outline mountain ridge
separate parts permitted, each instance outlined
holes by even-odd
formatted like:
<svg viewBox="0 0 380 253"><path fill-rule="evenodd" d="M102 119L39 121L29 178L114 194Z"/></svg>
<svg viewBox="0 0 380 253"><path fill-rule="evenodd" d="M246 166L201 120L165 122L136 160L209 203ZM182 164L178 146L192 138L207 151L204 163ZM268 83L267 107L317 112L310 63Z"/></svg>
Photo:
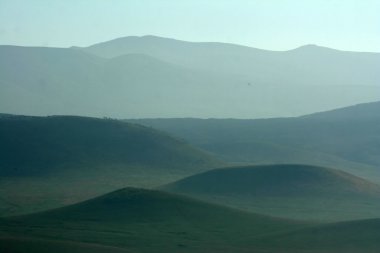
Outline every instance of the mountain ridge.
<svg viewBox="0 0 380 253"><path fill-rule="evenodd" d="M120 46L115 46L110 42L88 48L44 48L0 46L0 106L5 113L34 115L69 114L100 117L133 118L177 117L226 118L265 118L303 115L358 103L380 100L380 87L377 81L380 59L379 54L350 53L339 51L339 53L304 53L305 50L278 52L214 43L207 44L182 42L176 40L145 37L144 38L121 39ZM109 51L117 56L133 53L125 58L107 59L100 55ZM140 54L155 58L145 64L140 63L147 57ZM17 96L18 100L10 100Z"/></svg>

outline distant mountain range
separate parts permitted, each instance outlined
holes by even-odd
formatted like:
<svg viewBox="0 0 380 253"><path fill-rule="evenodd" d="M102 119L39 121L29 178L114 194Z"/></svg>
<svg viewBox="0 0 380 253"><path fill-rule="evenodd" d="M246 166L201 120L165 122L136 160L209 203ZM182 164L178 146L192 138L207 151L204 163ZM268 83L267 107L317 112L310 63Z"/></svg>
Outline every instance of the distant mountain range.
<svg viewBox="0 0 380 253"><path fill-rule="evenodd" d="M144 36L142 37L125 37L93 45L82 49L95 55L107 58L111 58L127 54L143 54L193 69L197 69L222 74L228 73L247 78L247 82L251 81L253 86L257 84L285 86L290 85L332 85L379 86L379 75L377 70L380 63L379 53L365 53L341 51L314 45L306 45L293 50L285 51L269 51L232 44L203 42L196 43L152 36Z"/></svg>
<svg viewBox="0 0 380 253"><path fill-rule="evenodd" d="M258 118L294 116L332 109L358 103L380 100L380 75L377 70L380 66L380 54L341 51L310 45L287 51L270 51L230 44L218 43L194 43L152 36L132 37L118 39L84 48L57 48L0 46L0 107L2 112L7 113L37 115L61 114L126 118L160 117L243 118Z"/></svg>
<svg viewBox="0 0 380 253"><path fill-rule="evenodd" d="M380 151L380 102L375 102L294 118L261 119L255 120L223 119L152 119L130 120L132 122L150 126L167 132L185 140L198 147L213 153L230 162L264 164L288 163L309 164L338 168L376 182L380 182L380 160L378 155Z"/></svg>

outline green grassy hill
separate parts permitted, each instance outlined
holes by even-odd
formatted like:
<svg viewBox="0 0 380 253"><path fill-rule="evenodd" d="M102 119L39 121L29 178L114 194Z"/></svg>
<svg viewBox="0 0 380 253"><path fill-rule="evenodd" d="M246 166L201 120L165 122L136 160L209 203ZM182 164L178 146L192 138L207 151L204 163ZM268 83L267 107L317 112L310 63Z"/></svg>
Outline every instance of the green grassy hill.
<svg viewBox="0 0 380 253"><path fill-rule="evenodd" d="M220 252L220 250L232 252L245 252L253 247L252 240L275 233L293 231L310 225L297 222L273 218L244 212L204 202L178 195L156 191L133 188L126 188L74 205L31 215L15 217L0 220L0 227L4 234L12 237L25 236L53 240L62 240L103 245L124 248L132 252Z"/></svg>
<svg viewBox="0 0 380 253"><path fill-rule="evenodd" d="M70 250L82 252L108 252L124 252L171 252L222 252L295 253L347 253L361 252L370 253L377 252L380 248L379 220L367 220L329 224L303 223L244 212L178 195L157 191L132 188L125 188L78 204L40 213L30 215L0 219L1 238L0 243L0 250L5 249L20 253L38 252L42 245L55 252L66 252Z"/></svg>
<svg viewBox="0 0 380 253"><path fill-rule="evenodd" d="M183 142L158 131L145 127L115 120L67 116L34 117L15 116L0 119L0 140L2 144L0 148L0 176L33 176L54 173L62 167L106 165L115 164L151 166L163 169L193 170L205 168L206 163L212 162L212 158Z"/></svg>
<svg viewBox="0 0 380 253"><path fill-rule="evenodd" d="M265 214L296 219L326 220L330 221L379 217L380 205L380 186L341 171L319 167L304 165L269 165L265 166L251 166L217 169L198 174L161 187L164 190L194 196L211 201Z"/></svg>
<svg viewBox="0 0 380 253"><path fill-rule="evenodd" d="M0 118L0 198L0 212L4 214L25 208L32 210L45 209L54 206L71 203L101 194L128 185L148 187L166 182L199 172L222 163L205 153L196 149L181 141L153 129L133 124L124 123L116 120L66 116L38 117L11 116Z"/></svg>

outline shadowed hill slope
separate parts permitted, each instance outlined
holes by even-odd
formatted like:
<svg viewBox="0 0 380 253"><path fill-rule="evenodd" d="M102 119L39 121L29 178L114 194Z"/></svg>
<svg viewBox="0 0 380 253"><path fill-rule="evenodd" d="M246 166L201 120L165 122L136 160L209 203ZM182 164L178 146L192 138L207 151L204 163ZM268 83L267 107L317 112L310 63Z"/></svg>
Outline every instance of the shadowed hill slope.
<svg viewBox="0 0 380 253"><path fill-rule="evenodd" d="M1 219L0 226L4 238L12 238L13 241L20 237L31 236L38 240L47 240L55 242L59 241L61 247L67 241L67 246L78 245L99 245L98 250L111 246L131 252L252 252L267 253L290 252L306 253L311 252L315 253L374 252L380 248L379 240L380 236L378 232L379 224L378 220L367 220L341 223L325 224L310 224L274 218L240 211L204 202L178 195L156 191L131 188L125 188L79 204L31 215ZM21 239L18 245L12 244L9 246L20 248L24 243ZM36 246L29 243L32 251ZM51 245L53 250L55 245Z"/></svg>
<svg viewBox="0 0 380 253"><path fill-rule="evenodd" d="M116 120L66 116L38 117L11 116L0 118L0 198L0 210L2 214L17 212L26 208L31 210L39 210L71 203L127 186L150 186L159 184L183 177L223 163L205 153L196 149L181 141L153 129L133 124L124 123Z"/></svg>
<svg viewBox="0 0 380 253"><path fill-rule="evenodd" d="M309 164L337 168L373 181L380 182L380 173L378 169L380 165L380 160L378 155L380 151L380 117L379 102L359 105L297 118L262 119L254 120L222 119L154 119L130 120L133 122L153 127L167 132L173 135L184 139L196 146L213 153L231 162L241 162L261 164L292 163Z"/></svg>
<svg viewBox="0 0 380 253"><path fill-rule="evenodd" d="M167 185L167 189L175 191L214 194L231 194L229 195L241 194L253 196L287 196L292 195L297 196L301 195L310 196L324 196L333 194L340 195L371 195L375 196L380 193L380 186L369 182L362 179L341 171L326 168L304 165L290 165L277 165L255 166L236 167L216 169L182 179L177 182Z"/></svg>
<svg viewBox="0 0 380 253"><path fill-rule="evenodd" d="M161 189L173 192L181 193L209 200L216 202L276 216L287 217L297 219L312 219L335 220L354 219L374 217L379 217L380 205L378 204L380 199L380 186L341 171L319 167L303 165L268 165L266 166L252 166L217 169L198 174L161 187Z"/></svg>
<svg viewBox="0 0 380 253"><path fill-rule="evenodd" d="M131 188L126 188L74 205L40 213L24 216L7 218L0 221L0 225L3 232L16 237L21 234L38 237L99 244L129 249L133 252L208 252L216 252L222 249L241 252L252 247L249 241L254 238L275 233L295 230L306 226L306 224L247 213L173 194L156 191Z"/></svg>
<svg viewBox="0 0 380 253"><path fill-rule="evenodd" d="M286 233L281 235L271 236L262 240L261 243L266 246L269 242L273 246L279 248L291 248L297 251L293 252L302 252L303 250L307 252L327 252L331 253L336 252L345 252L349 253L364 252L369 252L374 253L379 251L380 227L380 219L369 219L367 220L362 220L336 223L318 226L313 228L304 229L296 232ZM314 251L307 251L311 249Z"/></svg>
<svg viewBox="0 0 380 253"><path fill-rule="evenodd" d="M115 120L66 116L35 117L13 116L15 117L0 118L0 142L2 143L0 151L0 172L2 176L23 176L49 174L59 167L106 165L113 164L136 165L158 167L162 169L176 169L185 171L190 168L194 170L205 168L208 163L217 162L212 158L181 141L149 128L133 124L126 123Z"/></svg>
<svg viewBox="0 0 380 253"><path fill-rule="evenodd" d="M83 243L79 243L67 241L59 241L46 239L15 237L0 237L0 251L7 253L49 253L53 252L58 253L117 253L130 253L131 251L114 247L109 247L100 245Z"/></svg>

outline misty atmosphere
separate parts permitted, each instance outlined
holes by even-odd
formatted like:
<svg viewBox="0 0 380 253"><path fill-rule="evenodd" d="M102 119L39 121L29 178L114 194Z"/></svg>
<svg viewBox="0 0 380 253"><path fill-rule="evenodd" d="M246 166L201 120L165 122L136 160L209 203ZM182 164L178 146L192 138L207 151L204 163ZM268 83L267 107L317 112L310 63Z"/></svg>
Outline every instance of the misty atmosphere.
<svg viewBox="0 0 380 253"><path fill-rule="evenodd" d="M0 0L0 253L11 253L199 253L380 253L380 63L380 2L376 0L309 0L251 0L186 0L182 1L166 0L53 0Z"/></svg>

